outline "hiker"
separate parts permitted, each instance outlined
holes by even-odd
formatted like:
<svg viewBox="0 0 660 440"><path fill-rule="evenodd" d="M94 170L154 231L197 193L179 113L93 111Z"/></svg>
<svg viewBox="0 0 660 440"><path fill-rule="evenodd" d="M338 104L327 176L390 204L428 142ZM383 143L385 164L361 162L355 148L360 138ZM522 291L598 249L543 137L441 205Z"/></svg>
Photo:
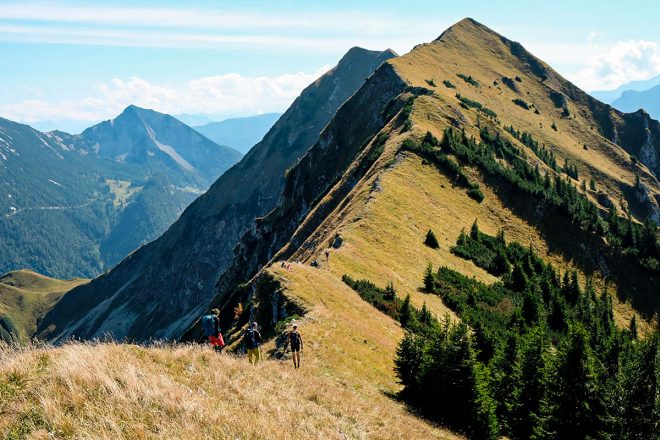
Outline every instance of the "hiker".
<svg viewBox="0 0 660 440"><path fill-rule="evenodd" d="M253 364L257 364L260 360L260 351L259 347L261 342L261 335L258 330L258 326L256 322L253 322L250 327L246 331L243 338L244 342L247 352L249 362Z"/></svg>
<svg viewBox="0 0 660 440"><path fill-rule="evenodd" d="M217 308L211 310L211 314L204 316L201 321L203 330L205 335L208 339L209 343L213 347L215 351L220 352L225 345L219 324L220 322L219 315L220 317L220 312Z"/></svg>
<svg viewBox="0 0 660 440"><path fill-rule="evenodd" d="M330 251L327 248L325 251L326 262L329 262Z"/></svg>
<svg viewBox="0 0 660 440"><path fill-rule="evenodd" d="M295 370L296 369L300 368L300 356L303 349L303 340L298 328L298 324L293 324L293 329L288 335L288 339L287 344L290 344L294 366Z"/></svg>

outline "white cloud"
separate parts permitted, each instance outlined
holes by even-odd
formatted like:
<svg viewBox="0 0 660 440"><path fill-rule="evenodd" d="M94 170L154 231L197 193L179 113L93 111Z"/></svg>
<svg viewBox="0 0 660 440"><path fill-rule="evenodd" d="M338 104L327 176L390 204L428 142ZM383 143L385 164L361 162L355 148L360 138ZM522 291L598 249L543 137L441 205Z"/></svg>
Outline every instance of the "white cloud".
<svg viewBox="0 0 660 440"><path fill-rule="evenodd" d="M94 95L77 100L55 102L37 99L8 104L0 105L0 113L4 118L27 123L63 119L94 122L114 117L128 105L132 104L170 114L179 114L183 113L217 115L255 114L274 111L283 111L299 95L302 90L329 68L325 67L313 73L298 73L275 76L249 77L233 73L222 75L198 78L178 85L165 85L153 84L139 77L124 79L115 78L108 83L99 84Z"/></svg>
<svg viewBox="0 0 660 440"><path fill-rule="evenodd" d="M631 81L647 79L660 73L660 45L656 42L640 40L630 40L617 42L605 47L595 47L593 55L587 60L585 67L568 77L581 87L587 90L609 90Z"/></svg>

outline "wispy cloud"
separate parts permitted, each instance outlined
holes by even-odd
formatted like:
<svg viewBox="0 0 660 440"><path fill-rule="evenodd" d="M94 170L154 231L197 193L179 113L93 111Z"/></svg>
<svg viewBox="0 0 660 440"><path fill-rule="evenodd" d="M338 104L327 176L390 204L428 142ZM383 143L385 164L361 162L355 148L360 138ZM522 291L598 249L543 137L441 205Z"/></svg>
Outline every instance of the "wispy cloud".
<svg viewBox="0 0 660 440"><path fill-rule="evenodd" d="M620 41L607 46L594 48L593 53L587 60L586 66L570 77L576 83L588 90L609 90L631 81L647 79L660 73L660 45L656 42L640 40L631 40L629 41Z"/></svg>
<svg viewBox="0 0 660 440"><path fill-rule="evenodd" d="M376 11L338 11L319 14L287 13L274 13L176 7L109 7L90 5L81 6L46 3L38 4L0 4L0 41L28 42L164 47L194 47L261 46L286 49L310 49L336 52L356 44L381 47L385 45L404 52L417 43L433 37L443 28L443 23L414 20L414 22Z"/></svg>
<svg viewBox="0 0 660 440"><path fill-rule="evenodd" d="M153 84L139 77L134 77L127 79L114 79L108 83L99 84L96 93L92 96L76 100L54 102L43 100L28 100L13 104L0 105L0 113L3 117L22 122L31 123L47 120L70 119L93 122L111 118L115 116L128 105L132 104L170 114L190 113L215 115L222 114L255 114L274 111L282 111L297 97L304 88L328 69L325 67L316 72L288 74L270 77L247 77L235 73L223 75L199 78L177 85L165 85Z"/></svg>

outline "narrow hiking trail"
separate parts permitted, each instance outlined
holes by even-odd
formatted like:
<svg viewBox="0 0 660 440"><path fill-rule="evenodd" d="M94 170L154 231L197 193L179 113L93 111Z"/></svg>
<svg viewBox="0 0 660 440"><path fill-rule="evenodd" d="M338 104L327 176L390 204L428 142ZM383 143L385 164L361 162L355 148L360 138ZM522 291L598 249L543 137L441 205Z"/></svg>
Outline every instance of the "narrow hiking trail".
<svg viewBox="0 0 660 440"><path fill-rule="evenodd" d="M98 199L90 199L89 201L83 204L72 206L52 206L32 207L28 207L20 208L12 210L9 214L5 214L5 217L8 218L12 217L22 212L28 211L51 210L65 210L82 209L100 200Z"/></svg>

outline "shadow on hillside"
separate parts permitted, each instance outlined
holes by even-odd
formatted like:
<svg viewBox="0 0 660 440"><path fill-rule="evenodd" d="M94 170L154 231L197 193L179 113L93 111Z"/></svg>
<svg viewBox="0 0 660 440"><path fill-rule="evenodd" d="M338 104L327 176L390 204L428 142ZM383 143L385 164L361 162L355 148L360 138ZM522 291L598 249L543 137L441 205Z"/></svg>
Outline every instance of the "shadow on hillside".
<svg viewBox="0 0 660 440"><path fill-rule="evenodd" d="M622 301L629 301L638 313L649 321L659 312L657 292L658 275L634 264L629 259L614 255L601 239L593 234L583 232L563 215L548 212L542 201L513 190L509 185L491 177L486 177L485 181L497 195L506 207L528 223L536 228L548 246L549 252L560 255L588 275L598 271L605 275L607 284L615 283L617 297Z"/></svg>
<svg viewBox="0 0 660 440"><path fill-rule="evenodd" d="M449 426L443 425L430 414L419 407L415 406L411 401L407 400L403 392L403 391L396 393L391 391L381 390L382 394L391 400L405 407L405 410L410 414L417 418L422 419L426 422L441 429L449 431L456 432L455 429Z"/></svg>

